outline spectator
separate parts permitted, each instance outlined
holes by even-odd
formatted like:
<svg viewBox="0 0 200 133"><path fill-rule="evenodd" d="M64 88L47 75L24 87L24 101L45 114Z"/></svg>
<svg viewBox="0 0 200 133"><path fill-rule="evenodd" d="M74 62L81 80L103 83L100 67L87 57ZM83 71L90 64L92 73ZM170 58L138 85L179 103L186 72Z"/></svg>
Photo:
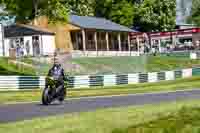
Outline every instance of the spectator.
<svg viewBox="0 0 200 133"><path fill-rule="evenodd" d="M26 54L29 55L30 53L30 46L29 39L26 43Z"/></svg>
<svg viewBox="0 0 200 133"><path fill-rule="evenodd" d="M157 50L155 49L157 49L155 45L153 45L152 48L152 52L155 57L157 53Z"/></svg>
<svg viewBox="0 0 200 133"><path fill-rule="evenodd" d="M20 48L19 44L17 44L16 49L16 56L19 57L20 55Z"/></svg>
<svg viewBox="0 0 200 133"><path fill-rule="evenodd" d="M24 48L22 44L20 47L20 56L23 57L24 55Z"/></svg>
<svg viewBox="0 0 200 133"><path fill-rule="evenodd" d="M167 51L165 52L167 52L167 56L171 55L170 54L170 44L167 44L166 49L167 47Z"/></svg>

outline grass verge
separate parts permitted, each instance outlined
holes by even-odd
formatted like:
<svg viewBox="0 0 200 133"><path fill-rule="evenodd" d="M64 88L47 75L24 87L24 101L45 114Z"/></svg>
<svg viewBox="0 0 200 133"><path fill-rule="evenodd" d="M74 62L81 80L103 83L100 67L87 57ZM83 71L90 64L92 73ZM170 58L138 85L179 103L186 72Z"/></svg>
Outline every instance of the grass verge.
<svg viewBox="0 0 200 133"><path fill-rule="evenodd" d="M179 57L172 54L171 56L161 55L153 56L149 55L137 57L120 57L92 58L81 58L73 59L72 62L80 66L80 67L74 74L71 70L71 74L80 75L84 75L84 74L88 75L95 74L116 74L135 73L140 72L155 72L171 70L195 67L199 67L200 61L200 60L192 60L185 56L179 56Z"/></svg>
<svg viewBox="0 0 200 133"><path fill-rule="evenodd" d="M157 92L161 92L172 91L183 90L200 88L200 77L192 77L194 78L180 79L179 79L175 81L165 81L157 83L150 83L127 85L108 87L99 87L87 89L69 89L67 95L68 98L88 97L95 96L107 96L112 95L131 94L144 93ZM34 90L32 91L26 91L6 92L0 92L0 104L10 103L17 102L23 102L40 101L41 97L41 90Z"/></svg>
<svg viewBox="0 0 200 133"><path fill-rule="evenodd" d="M200 109L199 100L190 100L192 101L187 101L166 103L162 103L153 105L149 105L129 107L113 108L107 109L103 109L92 112L76 113L57 116L50 117L46 118L38 118L36 119L23 121L15 123L0 124L0 132L13 133L35 133L39 132L52 133L110 133L176 133L177 130L180 133L198 133L194 131L199 131L200 127L199 123L200 121ZM142 130L147 127L150 127L149 130ZM163 130L165 132L160 132Z"/></svg>
<svg viewBox="0 0 200 133"><path fill-rule="evenodd" d="M200 108L198 107L185 107L175 112L171 113L166 115L167 114L162 114L158 119L150 121L151 122L145 122L141 124L131 126L128 128L124 130L125 129L119 129L112 132L113 133L199 133L200 131Z"/></svg>
<svg viewBox="0 0 200 133"><path fill-rule="evenodd" d="M18 65L13 63L11 63L11 60L7 58L3 57L5 58L0 58L0 73L1 77L3 75L8 75L6 76L11 75L35 75L35 71L36 72L34 68L33 70L33 68L22 65Z"/></svg>
<svg viewBox="0 0 200 133"><path fill-rule="evenodd" d="M79 58L68 60L68 62L65 66L62 62L61 64L66 67L65 71L70 75L91 75L114 74L122 74L142 72L162 71L187 68L195 67L199 67L200 61L200 60L191 60L189 57L188 53L181 53L183 54L173 53L175 54L170 54L170 56L162 55L152 56L150 55L146 55L138 57L110 57L88 58ZM34 58L28 57L18 60L19 61L25 65L18 65L12 62L17 60L11 60L8 58L0 58L0 75L46 75L48 71L52 65L50 62L46 62L41 58L37 58L37 60ZM67 64L71 64L68 66ZM40 60L41 62L38 61ZM75 66L73 65L76 64Z"/></svg>

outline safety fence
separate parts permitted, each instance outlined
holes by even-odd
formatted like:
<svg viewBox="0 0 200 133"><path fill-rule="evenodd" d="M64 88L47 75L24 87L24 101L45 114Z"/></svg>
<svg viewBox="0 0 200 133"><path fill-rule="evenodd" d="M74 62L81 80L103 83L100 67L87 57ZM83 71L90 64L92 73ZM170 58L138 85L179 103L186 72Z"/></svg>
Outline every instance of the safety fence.
<svg viewBox="0 0 200 133"><path fill-rule="evenodd" d="M2 89L6 90L5 89L13 90L11 89L30 89L43 88L45 83L45 77L29 76L0 76L0 90Z"/></svg>
<svg viewBox="0 0 200 133"><path fill-rule="evenodd" d="M170 71L157 72L143 73L124 74L120 75L89 75L79 76L69 77L69 88L74 88L72 89L79 88L86 88L98 86L107 86L124 85L128 84L149 83L153 83L161 81L165 81L174 80L182 78L186 78L200 75L200 68L190 68L186 69ZM25 76L0 76L0 90L4 90L33 89L43 88L45 84L45 77L43 76L39 77Z"/></svg>
<svg viewBox="0 0 200 133"><path fill-rule="evenodd" d="M136 51L83 51L85 52L81 51L74 51L71 53L73 58L88 57L106 57L121 56L139 56L139 53Z"/></svg>

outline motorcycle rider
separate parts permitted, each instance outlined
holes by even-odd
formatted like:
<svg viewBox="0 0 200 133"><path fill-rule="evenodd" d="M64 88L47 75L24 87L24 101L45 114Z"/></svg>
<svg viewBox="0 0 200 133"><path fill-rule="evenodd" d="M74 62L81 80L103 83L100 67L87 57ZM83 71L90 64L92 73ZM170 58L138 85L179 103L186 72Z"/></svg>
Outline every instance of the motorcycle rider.
<svg viewBox="0 0 200 133"><path fill-rule="evenodd" d="M54 63L53 67L49 70L48 75L49 76L53 77L56 81L57 79L56 88L56 94L58 94L58 92L61 92L64 96L66 92L64 85L64 81L66 80L64 72L64 70L61 65L62 64L59 64L58 60L54 58ZM54 56L56 56L55 54Z"/></svg>

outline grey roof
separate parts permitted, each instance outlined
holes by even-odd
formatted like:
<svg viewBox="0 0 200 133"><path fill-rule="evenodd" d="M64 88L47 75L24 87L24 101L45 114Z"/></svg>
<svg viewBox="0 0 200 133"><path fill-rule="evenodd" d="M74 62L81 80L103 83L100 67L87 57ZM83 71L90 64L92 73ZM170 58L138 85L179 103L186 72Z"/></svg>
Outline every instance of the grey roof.
<svg viewBox="0 0 200 133"><path fill-rule="evenodd" d="M104 18L98 18L96 17L84 16L70 15L69 19L69 23L73 24L74 25L78 26L82 28L89 29L96 29L103 30L116 31L133 32L137 32L125 26L123 26L119 24L117 24L111 21Z"/></svg>
<svg viewBox="0 0 200 133"><path fill-rule="evenodd" d="M12 37L25 36L40 35L54 35L56 34L45 29L36 27L35 26L23 25L10 25L12 26L8 26L4 27L5 37Z"/></svg>

